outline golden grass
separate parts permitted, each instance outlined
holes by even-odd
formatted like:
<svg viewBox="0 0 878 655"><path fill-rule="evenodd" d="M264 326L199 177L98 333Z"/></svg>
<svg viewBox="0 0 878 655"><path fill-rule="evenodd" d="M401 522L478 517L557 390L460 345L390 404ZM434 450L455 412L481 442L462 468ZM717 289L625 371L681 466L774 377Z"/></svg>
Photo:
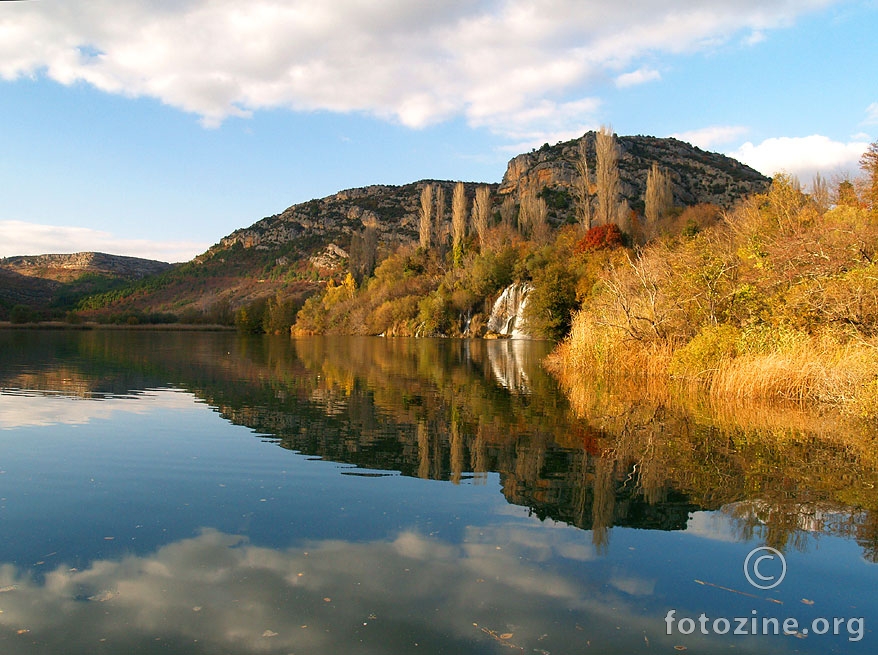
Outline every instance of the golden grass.
<svg viewBox="0 0 878 655"><path fill-rule="evenodd" d="M702 366L690 364L681 371L674 360L675 350L669 343L646 343L626 338L621 330L598 324L592 317L582 312L575 318L570 337L557 348L547 360L548 369L569 380L578 378L599 381L602 388L634 385L643 390L650 388L650 394L668 395L673 387L674 394L707 395L713 402L750 403L779 403L831 407L851 415L871 419L878 418L878 338L866 339L831 333L792 339L766 352L732 352Z"/></svg>
<svg viewBox="0 0 878 655"><path fill-rule="evenodd" d="M789 351L760 354L747 354L722 360L709 377L708 389L712 396L733 399L751 398L828 404L864 416L875 416L877 411L874 382L878 379L878 347L868 343L841 344L815 338Z"/></svg>

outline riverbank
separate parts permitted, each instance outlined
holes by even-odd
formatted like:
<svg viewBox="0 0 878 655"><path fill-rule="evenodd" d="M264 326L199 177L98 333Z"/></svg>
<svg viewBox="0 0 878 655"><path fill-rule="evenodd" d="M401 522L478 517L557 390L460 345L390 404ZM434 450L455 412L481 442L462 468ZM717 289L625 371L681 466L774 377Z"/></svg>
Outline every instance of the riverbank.
<svg viewBox="0 0 878 655"><path fill-rule="evenodd" d="M61 321L50 321L34 323L15 323L0 321L0 329L23 330L119 330L150 331L235 331L236 327L216 324L112 324L106 324L94 322L72 323Z"/></svg>

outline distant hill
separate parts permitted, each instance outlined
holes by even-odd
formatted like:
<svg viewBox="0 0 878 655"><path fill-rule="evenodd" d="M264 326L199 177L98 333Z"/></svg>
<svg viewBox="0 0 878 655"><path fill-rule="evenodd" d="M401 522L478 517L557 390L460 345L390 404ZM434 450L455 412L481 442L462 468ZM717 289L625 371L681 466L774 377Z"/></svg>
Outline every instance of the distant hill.
<svg viewBox="0 0 878 655"><path fill-rule="evenodd" d="M191 316L206 312L227 315L229 310L279 294L299 301L317 289L327 278L344 274L352 238L367 227L376 230L379 258L401 244L417 240L419 197L426 183L444 187L448 218L454 181L423 180L400 186L378 185L345 190L327 197L298 204L233 232L194 260L175 268L155 262L155 271L134 258L113 258L118 267L127 259L128 281L143 273L144 280L113 288L78 304L88 312L173 312ZM765 190L771 180L728 156L704 151L679 140L641 136L622 136L618 138L621 193L635 210L642 209L647 172L655 161L670 173L677 206L711 203L727 208L747 195ZM526 194L541 194L548 200L550 224L557 226L573 221L574 206L570 188L576 178L575 165L580 139L541 148L512 158L500 184L490 184L496 210L507 197L518 201ZM75 278L75 271L99 270L99 253L74 254L69 262L51 256L6 259L0 269L28 276L30 271L44 271L41 279L57 281ZM594 168L594 131L582 136ZM465 183L470 202L481 183ZM20 288L19 297L37 292L24 290L25 285L12 285ZM84 255L92 255L88 270ZM82 257L82 267L76 268L77 258ZM122 275L117 267L112 275Z"/></svg>
<svg viewBox="0 0 878 655"><path fill-rule="evenodd" d="M114 255L98 252L81 252L72 254L49 254L30 256L15 256L0 259L0 267L27 276L67 283L86 273L109 275L126 279L138 279L163 272L173 267L169 263L153 260L127 256Z"/></svg>
<svg viewBox="0 0 878 655"><path fill-rule="evenodd" d="M79 299L171 270L172 264L153 260L95 252L81 252L72 254L51 254L0 258L0 318L7 318L12 307L20 305L47 310L56 309L60 312Z"/></svg>

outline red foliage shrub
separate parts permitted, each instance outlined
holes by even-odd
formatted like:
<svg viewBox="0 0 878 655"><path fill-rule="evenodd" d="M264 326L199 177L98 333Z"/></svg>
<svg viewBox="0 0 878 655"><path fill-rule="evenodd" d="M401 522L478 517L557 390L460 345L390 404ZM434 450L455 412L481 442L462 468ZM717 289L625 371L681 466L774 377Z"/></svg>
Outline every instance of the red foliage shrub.
<svg viewBox="0 0 878 655"><path fill-rule="evenodd" d="M614 248L623 246L623 235L619 227L615 224L610 223L605 225L596 226L588 230L581 240L576 244L575 249L577 253L589 252L606 248Z"/></svg>

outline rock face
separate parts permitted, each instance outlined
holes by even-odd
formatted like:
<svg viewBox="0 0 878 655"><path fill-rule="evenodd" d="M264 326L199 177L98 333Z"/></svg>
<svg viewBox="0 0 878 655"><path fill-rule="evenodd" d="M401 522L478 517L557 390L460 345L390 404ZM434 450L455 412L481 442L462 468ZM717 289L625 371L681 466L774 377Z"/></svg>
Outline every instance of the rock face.
<svg viewBox="0 0 878 655"><path fill-rule="evenodd" d="M233 232L195 261L200 261L222 251L237 247L259 251L281 251L294 258L310 258L331 243L348 250L353 235L367 227L376 230L379 246L389 250L402 243L417 241L420 193L427 183L444 187L446 200L446 221L450 221L450 204L454 181L423 180L401 186L375 185L341 191L331 196L294 205L280 213ZM708 152L676 139L641 136L617 136L620 149L619 163L621 192L632 208L642 210L647 174L654 161L668 171L672 179L675 203L684 206L707 202L727 208L745 196L766 189L770 180L756 171L724 155ZM510 162L500 185L489 184L497 206L507 196L518 202L526 195L544 194L550 207L550 217L556 225L572 218L574 210L571 188L577 178L575 165L581 138L516 156ZM595 161L595 132L583 135L593 176ZM471 202L478 183L465 183L466 193Z"/></svg>
<svg viewBox="0 0 878 655"><path fill-rule="evenodd" d="M446 199L445 219L450 222L450 203L454 185L453 181L424 180L402 186L377 185L341 191L331 196L291 206L282 213L262 219L249 227L237 230L196 260L204 259L219 251L241 246L246 249L267 250L287 249L301 257L311 257L333 242L341 249L348 249L353 235L367 228L376 230L379 245L390 250L403 243L416 241L418 236L418 215L421 191L428 183L444 187ZM466 183L465 188L469 199L475 195L476 183ZM493 191L497 184L489 184Z"/></svg>
<svg viewBox="0 0 878 655"><path fill-rule="evenodd" d="M528 331L524 317L524 311L526 307L528 295L534 288L526 281L512 284L505 288L494 304L487 324L488 332L514 339L527 339L532 337Z"/></svg>
<svg viewBox="0 0 878 655"><path fill-rule="evenodd" d="M645 136L616 136L620 151L619 162L621 195L627 199L632 208L642 209L648 171L654 162L669 172L672 180L675 204L682 206L710 203L727 208L746 195L764 191L770 183L770 179L751 168L727 156L705 151L676 139ZM530 153L518 155L510 161L498 191L501 196L509 196L518 201L525 195L536 195L546 190L569 194L571 187L578 178L575 163L579 155L579 143L584 139L593 183L596 157L595 144L596 132L589 132L579 139L541 148ZM555 208L566 215L565 206Z"/></svg>

